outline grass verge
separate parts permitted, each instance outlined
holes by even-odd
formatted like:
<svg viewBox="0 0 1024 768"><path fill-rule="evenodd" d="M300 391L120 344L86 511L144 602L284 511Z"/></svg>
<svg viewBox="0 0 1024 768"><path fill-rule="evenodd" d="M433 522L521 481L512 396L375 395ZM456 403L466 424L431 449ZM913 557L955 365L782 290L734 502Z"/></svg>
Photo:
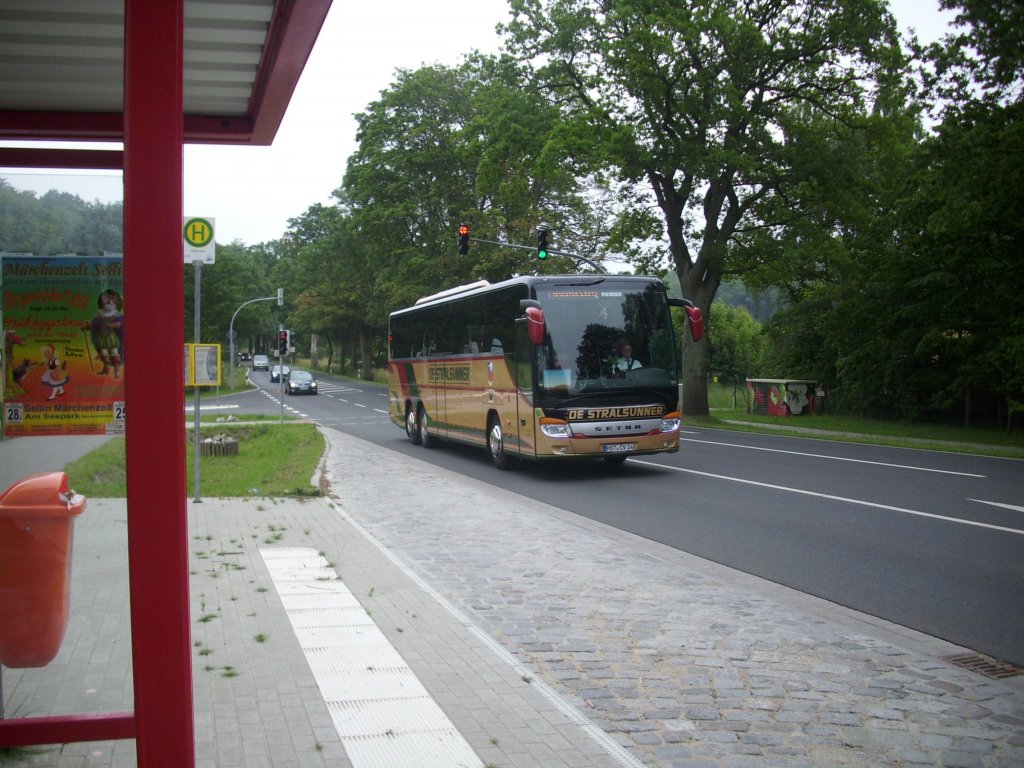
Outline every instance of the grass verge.
<svg viewBox="0 0 1024 768"><path fill-rule="evenodd" d="M1024 432L1016 430L1008 434L1004 429L965 428L947 425L888 421L827 413L783 418L746 413L745 404L740 389L736 407L732 405L732 386L710 386L709 391L710 417L705 419L686 419L687 423L697 426L761 433L784 434L833 440L899 447L918 448L1020 459L1024 458Z"/></svg>
<svg viewBox="0 0 1024 768"><path fill-rule="evenodd" d="M308 496L321 494L311 481L325 449L325 440L311 423L221 425L217 431L240 441L238 456L202 456L200 462L200 488L202 497L268 496ZM102 498L124 497L126 493L125 470L125 442L117 437L66 467L71 486L87 497ZM192 431L188 429L185 449L188 495L194 496L194 449Z"/></svg>

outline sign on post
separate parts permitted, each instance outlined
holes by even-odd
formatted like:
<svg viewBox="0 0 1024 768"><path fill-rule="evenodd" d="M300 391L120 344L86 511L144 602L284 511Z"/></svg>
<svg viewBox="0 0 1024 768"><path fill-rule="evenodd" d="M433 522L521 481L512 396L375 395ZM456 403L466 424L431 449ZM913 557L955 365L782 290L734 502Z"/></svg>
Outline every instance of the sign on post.
<svg viewBox="0 0 1024 768"><path fill-rule="evenodd" d="M185 362L186 386L200 387L205 386L220 386L221 372L221 344L196 344L185 344Z"/></svg>
<svg viewBox="0 0 1024 768"><path fill-rule="evenodd" d="M211 217L184 217L183 224L184 258L185 263L193 263L198 262L212 265L215 261L215 220Z"/></svg>

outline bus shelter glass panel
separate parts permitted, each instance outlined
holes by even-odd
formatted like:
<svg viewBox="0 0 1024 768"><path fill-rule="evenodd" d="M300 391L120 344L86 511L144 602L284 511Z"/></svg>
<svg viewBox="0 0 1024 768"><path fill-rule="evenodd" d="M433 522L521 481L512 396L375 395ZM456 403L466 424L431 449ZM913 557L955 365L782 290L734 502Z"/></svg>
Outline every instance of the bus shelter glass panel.
<svg viewBox="0 0 1024 768"><path fill-rule="evenodd" d="M121 173L0 172L0 220L8 223L0 241L0 277L4 299L0 315L3 331L3 426L0 448L0 695L3 719L130 713L134 711L124 465L125 379L132 376L130 351L122 343L124 297L123 282L123 186ZM80 764L126 764L134 758L134 740L30 747L33 765L77 758ZM102 485L89 485L98 473L105 477ZM34 622L35 632L22 632L26 621ZM84 456L96 462L89 470L80 461Z"/></svg>

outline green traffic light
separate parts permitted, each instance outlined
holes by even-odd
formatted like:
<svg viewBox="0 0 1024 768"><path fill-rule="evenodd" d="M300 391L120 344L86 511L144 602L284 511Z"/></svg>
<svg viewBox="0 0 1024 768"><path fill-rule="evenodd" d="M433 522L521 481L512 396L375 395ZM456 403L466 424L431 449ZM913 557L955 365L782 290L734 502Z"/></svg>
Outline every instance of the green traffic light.
<svg viewBox="0 0 1024 768"><path fill-rule="evenodd" d="M548 253L546 250L538 250L538 258L541 260L547 259Z"/></svg>

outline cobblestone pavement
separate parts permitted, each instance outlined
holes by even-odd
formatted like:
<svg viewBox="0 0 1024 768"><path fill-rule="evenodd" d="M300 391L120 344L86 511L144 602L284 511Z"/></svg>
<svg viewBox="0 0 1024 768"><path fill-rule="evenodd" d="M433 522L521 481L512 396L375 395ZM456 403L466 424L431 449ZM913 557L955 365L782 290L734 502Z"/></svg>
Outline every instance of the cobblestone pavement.
<svg viewBox="0 0 1024 768"><path fill-rule="evenodd" d="M371 445L336 432L327 432L331 445L325 476L342 509L405 563L642 762L650 767L749 766L1024 766L1024 679L995 681L942 660L962 648L735 571Z"/></svg>
<svg viewBox="0 0 1024 768"><path fill-rule="evenodd" d="M330 430L323 430L330 446L321 471L329 499L212 499L189 505L197 768L297 768L352 765L258 551L262 546L309 547L322 553L485 765L494 768L658 768L836 766L1024 766L1024 677L995 681L942 660L963 648L784 588ZM2 671L7 717L132 710L125 501L93 499L76 526L71 616L61 653L47 668ZM52 768L135 766L133 740L39 748L24 764ZM22 446L1 445L5 468L12 473Z"/></svg>

